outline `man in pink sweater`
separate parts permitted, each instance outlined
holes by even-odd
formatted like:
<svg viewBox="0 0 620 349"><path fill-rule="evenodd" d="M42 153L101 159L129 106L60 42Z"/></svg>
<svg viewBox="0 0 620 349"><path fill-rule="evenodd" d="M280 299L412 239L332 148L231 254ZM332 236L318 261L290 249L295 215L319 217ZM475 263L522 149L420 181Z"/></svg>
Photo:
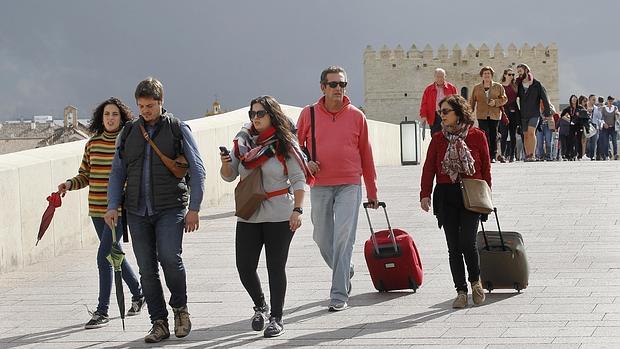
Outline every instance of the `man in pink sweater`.
<svg viewBox="0 0 620 349"><path fill-rule="evenodd" d="M340 311L348 308L347 302L351 289L350 279L354 272L351 258L356 235L357 221L362 196L361 177L363 175L366 188L367 198L374 208L378 207L376 175L371 145L368 138L368 127L364 113L351 104L349 99L346 95L347 77L343 67L331 66L321 73L320 88L324 95L316 103L303 109L300 115L297 126L299 143L308 150L310 157L309 166L315 177L315 184L311 191L311 219L314 227L313 236L325 261L332 270L332 284L330 295L329 311ZM314 123L314 137L311 129Z"/></svg>

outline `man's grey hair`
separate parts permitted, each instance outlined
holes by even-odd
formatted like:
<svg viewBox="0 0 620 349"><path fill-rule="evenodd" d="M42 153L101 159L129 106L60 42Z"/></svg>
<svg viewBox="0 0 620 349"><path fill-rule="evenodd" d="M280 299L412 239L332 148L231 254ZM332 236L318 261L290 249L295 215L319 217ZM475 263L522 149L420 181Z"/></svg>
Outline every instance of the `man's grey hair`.
<svg viewBox="0 0 620 349"><path fill-rule="evenodd" d="M435 75L440 72L444 74L442 75L446 75L446 71L442 68L436 68L435 71Z"/></svg>

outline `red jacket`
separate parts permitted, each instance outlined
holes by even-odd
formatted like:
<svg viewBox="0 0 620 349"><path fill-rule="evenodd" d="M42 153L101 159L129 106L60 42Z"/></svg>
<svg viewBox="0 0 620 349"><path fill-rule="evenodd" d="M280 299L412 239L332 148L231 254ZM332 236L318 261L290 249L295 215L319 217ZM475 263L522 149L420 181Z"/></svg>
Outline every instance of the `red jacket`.
<svg viewBox="0 0 620 349"><path fill-rule="evenodd" d="M377 200L376 174L371 144L369 138L367 121L364 113L351 104L349 98L345 96L343 108L334 115L327 111L324 104L325 97L321 97L315 105L315 130L317 159L320 163L320 171L315 174L315 185L322 186L331 186L349 184L361 184L361 177L363 176L368 199ZM306 106L301 112L297 125L299 142L301 146L311 150L312 144L310 106Z"/></svg>
<svg viewBox="0 0 620 349"><path fill-rule="evenodd" d="M436 183L440 184L448 184L452 182L449 176L443 173L441 164L448 146L448 142L442 132L438 132L433 135L428 149L421 178L421 184L420 199L431 196L433 185L433 179L436 178ZM462 178L467 178L484 179L491 188L490 160L487 141L484 132L478 128L471 127L465 140L474 160L475 174L470 176L462 174Z"/></svg>
<svg viewBox="0 0 620 349"><path fill-rule="evenodd" d="M428 125L433 125L435 120L436 113L437 107L436 103L437 93L437 89L435 83L433 82L425 88L422 98L420 109L420 117L426 118ZM452 84L446 81L444 84L444 91L445 97L457 93L456 87Z"/></svg>

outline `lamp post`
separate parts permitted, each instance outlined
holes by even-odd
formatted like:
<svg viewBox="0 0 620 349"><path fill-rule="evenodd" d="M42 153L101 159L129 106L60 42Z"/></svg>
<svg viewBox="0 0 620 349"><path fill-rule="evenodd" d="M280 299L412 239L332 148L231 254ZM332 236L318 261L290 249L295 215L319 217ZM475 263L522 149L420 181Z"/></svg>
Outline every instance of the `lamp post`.
<svg viewBox="0 0 620 349"><path fill-rule="evenodd" d="M405 115L404 121L400 122L400 134L401 156L401 165L415 165L420 164L421 154L421 144L420 137L421 135L418 121L408 121Z"/></svg>

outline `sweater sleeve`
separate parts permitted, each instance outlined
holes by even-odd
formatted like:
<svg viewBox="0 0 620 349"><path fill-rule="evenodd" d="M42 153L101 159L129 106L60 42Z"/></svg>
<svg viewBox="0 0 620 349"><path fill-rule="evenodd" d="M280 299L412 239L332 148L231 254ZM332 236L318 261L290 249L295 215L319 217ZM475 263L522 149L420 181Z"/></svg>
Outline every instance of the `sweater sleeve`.
<svg viewBox="0 0 620 349"><path fill-rule="evenodd" d="M543 115L543 116L547 117L552 115L550 111L550 107L548 98L547 93L545 88L541 83L540 85L540 97L543 103L544 108Z"/></svg>
<svg viewBox="0 0 620 349"><path fill-rule="evenodd" d="M428 109L427 105L429 102L429 89L428 87L424 90L423 94L422 99L420 106L420 110L419 115L423 118L428 118L428 116L426 113L427 107Z"/></svg>
<svg viewBox="0 0 620 349"><path fill-rule="evenodd" d="M301 112L296 125L297 129L297 136L299 144L302 149L309 148L309 144L305 141L307 140L307 135L309 131L309 123L308 121L309 107L305 107Z"/></svg>
<svg viewBox="0 0 620 349"><path fill-rule="evenodd" d="M238 171L239 163L239 159L235 156L233 152L231 151L230 155L231 159L231 164L230 162L231 169L232 171L231 176L228 177L224 176L220 171L220 175L223 180L227 182L231 182L235 180L239 174L239 169Z"/></svg>
<svg viewBox="0 0 620 349"><path fill-rule="evenodd" d="M79 174L74 177L67 180L71 182L70 190L76 190L81 189L89 185L90 171L90 148L91 142L90 140L86 143L84 152L83 157L78 173Z"/></svg>
<svg viewBox="0 0 620 349"><path fill-rule="evenodd" d="M369 139L367 122L366 118L362 114L362 123L358 147L359 145L360 156L362 164L362 174L366 188L367 198L370 200L377 200L377 187L376 180L377 176L376 174L372 149Z"/></svg>
<svg viewBox="0 0 620 349"><path fill-rule="evenodd" d="M499 107L500 107L506 104L508 100L504 87L500 84L498 84L500 89L500 93L498 99L497 97L496 106Z"/></svg>
<svg viewBox="0 0 620 349"><path fill-rule="evenodd" d="M307 186L304 172L296 158L294 154L290 154L289 158L285 160L288 172L288 179L290 183L290 187L292 192L299 190L309 191L309 187Z"/></svg>
<svg viewBox="0 0 620 349"><path fill-rule="evenodd" d="M471 109L472 112L477 113L475 109L476 109L477 99L477 86L474 86L474 87L472 90L469 100L469 102Z"/></svg>
<svg viewBox="0 0 620 349"><path fill-rule="evenodd" d="M480 150L481 160L480 158L481 164L482 178L486 181L490 188L492 187L491 174L490 170L491 170L489 151L489 149L486 137L483 132L479 132L479 138Z"/></svg>
<svg viewBox="0 0 620 349"><path fill-rule="evenodd" d="M433 137L429 145L426 156L425 162L423 167L421 179L421 183L420 200L423 198L430 197L432 192L433 186L433 181L436 175L436 170L435 163L437 155L437 138Z"/></svg>

